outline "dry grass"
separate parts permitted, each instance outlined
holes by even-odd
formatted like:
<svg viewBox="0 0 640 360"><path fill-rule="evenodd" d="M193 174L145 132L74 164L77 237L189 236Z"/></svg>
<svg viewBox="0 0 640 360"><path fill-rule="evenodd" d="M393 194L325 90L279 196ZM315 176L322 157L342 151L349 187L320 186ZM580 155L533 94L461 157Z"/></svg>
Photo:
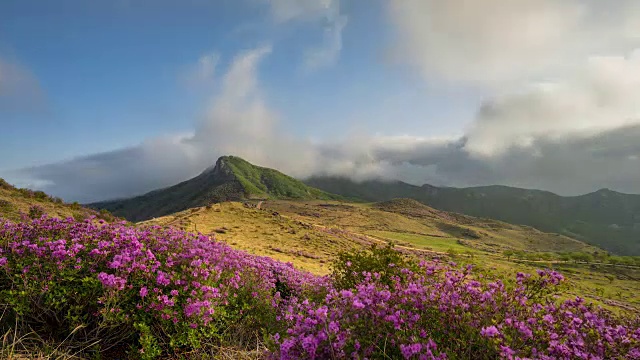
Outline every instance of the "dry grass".
<svg viewBox="0 0 640 360"><path fill-rule="evenodd" d="M61 342L53 342L44 339L23 324L17 322L6 331L2 337L2 344L0 348L0 358L11 360L24 360L28 359L47 360L70 360L83 359L82 354L99 343L99 339L87 343L79 344L71 341L75 332L81 329L81 327L76 328L68 337ZM3 312L3 318L0 318L0 323L2 323L4 316Z"/></svg>
<svg viewBox="0 0 640 360"><path fill-rule="evenodd" d="M204 207L193 211L189 210L172 215L143 222L142 224L156 224L164 226L172 226L191 231L197 231L214 236L217 240L225 242L237 249L244 250L259 255L268 256L281 261L293 263L299 268L319 274L326 274L329 270L327 265L339 251L353 249L359 245L344 236L330 234L308 222L299 220L273 211L246 207L239 203L230 202L208 209Z"/></svg>
<svg viewBox="0 0 640 360"><path fill-rule="evenodd" d="M603 290L604 296L640 309L640 282L627 277L623 274L613 274L617 280L612 281L607 269L592 269L587 264L551 264L544 262L510 261L502 256L502 251L509 249L533 251L593 251L593 247L566 237L541 232L531 228L437 211L423 211L409 214L382 210L370 204L354 204L326 201L264 201L260 209L244 206L240 203L223 203L208 208L199 208L152 220L144 223L175 226L212 234L218 239L238 249L292 263L299 268L319 274L328 274L330 262L338 252L391 240L403 248L422 250L412 252L422 256L442 255L453 249L457 254L454 259L459 262L472 263L497 277L510 278L518 271L534 272L537 268L551 266L559 267L568 278L571 288L580 290L581 295L599 303ZM463 229L471 229L479 238L464 238L461 234Z"/></svg>
<svg viewBox="0 0 640 360"><path fill-rule="evenodd" d="M34 205L42 207L47 214L54 217L64 218L78 216L83 216L87 209L80 207L82 206L54 202L48 199L41 199L28 197L16 190L10 189L0 188L0 218L4 218L19 222L21 213L27 214L30 207Z"/></svg>
<svg viewBox="0 0 640 360"><path fill-rule="evenodd" d="M113 359L122 359L133 358L128 354L129 346L125 343L119 348L112 348L105 352L98 354L91 350L96 348L102 341L98 338L81 343L74 341L74 334L82 329L81 325L75 329L62 341L57 342L44 339L23 323L16 322L10 326L2 336L0 348L0 359L13 360L77 360L90 358ZM257 332L249 332L239 327L233 327L225 331L225 339L222 346L217 340L210 343L202 343L200 348L191 351L178 354L171 359L221 359L260 360L266 358L267 348ZM7 326L5 317L6 311L0 314L0 325ZM96 356L91 356L92 352Z"/></svg>

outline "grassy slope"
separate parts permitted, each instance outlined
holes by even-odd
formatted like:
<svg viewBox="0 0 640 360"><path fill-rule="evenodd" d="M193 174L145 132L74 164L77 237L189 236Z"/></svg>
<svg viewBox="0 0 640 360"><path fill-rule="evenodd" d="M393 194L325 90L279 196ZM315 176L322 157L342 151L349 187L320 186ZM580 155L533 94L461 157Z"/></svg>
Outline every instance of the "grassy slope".
<svg viewBox="0 0 640 360"><path fill-rule="evenodd" d="M49 215L62 218L73 217L77 219L83 219L90 215L102 216L110 219L110 215L101 215L95 211L90 209L84 208L77 204L68 204L64 203L59 199L51 197L40 191L33 191L26 189L18 189L8 184L0 178L0 218L3 218L15 221L21 220L21 214L28 214L30 208L35 205L40 207Z"/></svg>
<svg viewBox="0 0 640 360"><path fill-rule="evenodd" d="M356 248L358 244L347 237L339 234L329 234L321 228L315 227L310 223L286 216L281 215L276 212L268 210L261 210L254 207L248 207L238 202L226 202L208 207L195 208L167 216L142 222L143 225L157 225L178 227L185 230L194 231L215 235L216 239L227 243L236 248L248 251L258 255L268 256L283 261L295 263L297 267L311 272L323 274L328 272L328 264L334 255L340 251Z"/></svg>
<svg viewBox="0 0 640 360"><path fill-rule="evenodd" d="M411 198L438 209L456 212L479 217L491 218L515 224L523 224L535 227L543 231L560 233L589 243L613 252L626 255L640 255L640 195L623 194L608 190L602 190L586 195L571 197L564 197L545 191L521 189L503 186L490 186L466 188L441 188L425 185L421 187L399 182L366 181L361 183L356 183L346 179L334 178L312 178L305 182L310 185L337 194L349 197L356 197L369 201L383 201L401 197Z"/></svg>
<svg viewBox="0 0 640 360"><path fill-rule="evenodd" d="M500 277L512 276L515 271L533 272L537 268L552 266L559 268L568 276L570 283L566 296L580 295L596 302L603 297L630 306L640 308L640 270L600 265L517 261L504 258L500 252L505 249L519 249L541 251L552 245L558 251L593 251L594 248L565 237L540 232L530 228L442 212L424 207L411 208L410 204L350 204L331 201L289 201L275 200L262 203L261 209L231 202L189 210L143 223L176 226L186 229L215 234L217 238L239 249L293 263L300 268L324 275L329 271L328 263L340 251L390 240L404 248L412 249L421 256L442 256L453 248L458 254L453 257L458 262L473 263L487 273ZM464 238L462 230L470 229L478 233L480 238Z"/></svg>
<svg viewBox="0 0 640 360"><path fill-rule="evenodd" d="M230 168L236 178L243 186L249 198L277 199L337 199L339 197L311 187L298 180L273 169L256 166L238 157L232 156L227 156L222 158Z"/></svg>
<svg viewBox="0 0 640 360"><path fill-rule="evenodd" d="M239 201L249 199L333 199L338 197L313 188L276 170L255 166L240 158L232 156L225 156L218 159L216 165L194 178L170 187L153 191L140 196L128 199L109 201L91 204L93 208L106 209L117 215L133 221L140 221L170 214L192 208L225 201Z"/></svg>

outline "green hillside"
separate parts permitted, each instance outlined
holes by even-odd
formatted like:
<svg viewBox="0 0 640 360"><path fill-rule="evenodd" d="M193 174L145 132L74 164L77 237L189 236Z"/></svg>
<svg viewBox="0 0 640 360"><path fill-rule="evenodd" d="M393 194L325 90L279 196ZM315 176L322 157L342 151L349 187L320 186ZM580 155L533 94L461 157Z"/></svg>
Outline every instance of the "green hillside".
<svg viewBox="0 0 640 360"><path fill-rule="evenodd" d="M368 201L383 201L401 197L414 199L434 208L479 217L495 219L511 223L531 226L543 231L559 233L597 246L621 255L640 255L640 195L624 194L605 189L581 196L565 197L546 191L522 189L504 186L490 186L463 188L435 187L430 185L416 186L401 182L366 181L358 183L342 178L317 177L306 180L307 184L329 192L349 197L355 197Z"/></svg>
<svg viewBox="0 0 640 360"><path fill-rule="evenodd" d="M339 197L308 186L302 182L273 169L256 166L238 157L232 156L224 156L219 158L214 166L207 169L197 177L167 188L157 190L133 198L95 203L88 205L94 208L108 210L131 221L140 221L181 211L190 208L228 201L279 199L319 199L323 200L338 199Z"/></svg>
<svg viewBox="0 0 640 360"><path fill-rule="evenodd" d="M24 215L33 218L38 217L44 213L54 217L63 218L73 217L77 220L82 220L92 216L109 221L117 220L107 210L99 212L82 206L76 203L71 204L65 203L62 199L50 196L42 191L36 191L28 189L14 187L0 177L0 219L8 219L14 221L19 221Z"/></svg>

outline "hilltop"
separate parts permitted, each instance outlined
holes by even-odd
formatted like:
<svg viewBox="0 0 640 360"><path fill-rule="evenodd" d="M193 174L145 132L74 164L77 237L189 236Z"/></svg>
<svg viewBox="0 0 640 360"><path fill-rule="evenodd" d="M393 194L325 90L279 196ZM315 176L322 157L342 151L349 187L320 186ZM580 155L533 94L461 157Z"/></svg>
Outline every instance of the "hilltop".
<svg viewBox="0 0 640 360"><path fill-rule="evenodd" d="M98 211L84 207L77 203L66 204L62 199L51 196L42 191L37 191L21 188L17 188L6 182L4 179L0 178L0 219L7 219L15 221L19 221L23 214L32 217L37 217L45 213L52 217L65 218L72 217L77 220L81 220L93 215L108 221L116 220L107 210L98 212Z"/></svg>
<svg viewBox="0 0 640 360"><path fill-rule="evenodd" d="M236 156L223 156L216 161L215 165L207 169L197 176L191 179L167 188L152 191L143 195L127 199L101 202L90 204L91 208L106 209L131 221L140 221L166 215L188 209L226 201L260 200L273 199L296 199L300 200L319 199L338 199L339 197L311 187L302 182L273 169L256 166Z"/></svg>
<svg viewBox="0 0 640 360"><path fill-rule="evenodd" d="M476 217L495 219L513 224L527 225L543 231L559 233L591 244L615 253L627 255L640 255L640 195L625 194L606 189L579 196L564 197L550 192L502 186L489 186L462 188L440 187L429 185L417 186L398 181L387 182L375 180L356 182L344 178L316 177L304 181L309 185L333 193L347 197L353 197L368 201L385 201L397 198L411 198L436 209L464 214Z"/></svg>

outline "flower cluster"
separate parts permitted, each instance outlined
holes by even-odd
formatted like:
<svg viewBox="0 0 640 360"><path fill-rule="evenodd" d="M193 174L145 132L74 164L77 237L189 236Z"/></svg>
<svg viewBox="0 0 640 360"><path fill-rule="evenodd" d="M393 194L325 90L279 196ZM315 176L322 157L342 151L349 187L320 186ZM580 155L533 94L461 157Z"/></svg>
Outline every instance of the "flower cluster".
<svg viewBox="0 0 640 360"><path fill-rule="evenodd" d="M189 339L177 340L171 337L162 340L173 345L194 342L193 336L208 334L223 322L229 323L247 319L247 309L263 307L269 309L252 318L252 324L262 327L276 326L273 321L276 311L285 297L302 296L306 293L322 293L328 285L328 279L294 269L292 265L238 251L208 236L158 227L140 228L128 227L124 223L109 224L91 219L79 222L71 218L63 220L44 217L20 223L0 222L0 303L11 303L17 317L37 322L32 327L45 328L53 321L54 328L71 330L81 325L93 324L96 332L115 328L136 328L135 323L143 323L151 326L145 328L161 328L157 336L174 333L177 337L191 329L198 332ZM39 314L42 308L51 310L51 318L43 319Z"/></svg>
<svg viewBox="0 0 640 360"><path fill-rule="evenodd" d="M555 271L540 271L536 274L518 274L512 283L485 279L470 268L437 262L424 262L408 266L384 263L390 269L364 271L352 277L356 283L338 281L296 270L293 266L233 249L209 236L156 227L139 228L88 219L82 222L43 217L17 223L0 221L0 302L9 306L13 317L4 317L2 326L10 326L19 318L35 329L47 329L63 340L81 324L86 333L127 343L149 358L165 353L199 347L202 341L222 336L223 330L238 325L269 337L270 357L283 359L368 358L441 359L640 359L640 320L637 316L618 317L579 298L561 301L553 293L564 277ZM355 269L349 258L343 269Z"/></svg>
<svg viewBox="0 0 640 360"><path fill-rule="evenodd" d="M456 269L448 264L422 262L417 270L403 269L403 276L396 276L391 286L379 281L379 273L363 273L364 280L352 289L332 289L322 301L316 303L305 301L289 305L283 319L289 323L287 333L275 335L279 348L278 357L285 359L340 358L378 358L433 359L496 359L640 359L640 318L621 319L602 309L588 305L580 298L559 302L551 293L550 289L564 281L562 275L554 271L538 271L537 275L518 274L512 287L500 281L476 281L470 268Z"/></svg>

